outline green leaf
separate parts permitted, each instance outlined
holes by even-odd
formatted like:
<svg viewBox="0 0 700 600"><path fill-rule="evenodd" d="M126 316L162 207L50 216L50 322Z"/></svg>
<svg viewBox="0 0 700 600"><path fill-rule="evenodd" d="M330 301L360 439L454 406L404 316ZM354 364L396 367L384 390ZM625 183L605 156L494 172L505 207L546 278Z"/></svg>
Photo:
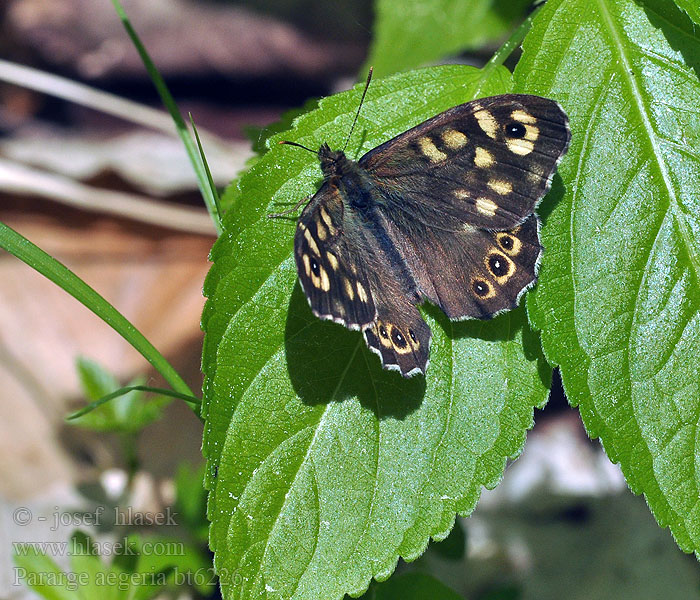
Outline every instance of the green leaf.
<svg viewBox="0 0 700 600"><path fill-rule="evenodd" d="M178 515L178 523L187 528L198 543L206 544L208 536L209 524L206 518L206 490L203 486L204 472L204 464L196 467L183 463L178 466L174 480L175 488L175 510Z"/></svg>
<svg viewBox="0 0 700 600"><path fill-rule="evenodd" d="M22 580L26 586L47 600L81 600L82 596L78 592L79 587L76 580L71 574L67 574L57 565L53 559L31 544L20 546L15 545L13 558L16 566L13 572L14 577Z"/></svg>
<svg viewBox="0 0 700 600"><path fill-rule="evenodd" d="M137 560L132 572L136 574L132 579L134 583L129 600L144 600L155 597L160 598L159 592L165 588L174 590L179 598L186 587L198 590L201 596L207 597L213 593L217 579L214 573L209 556L192 544L185 543L181 539L163 536L145 536L131 535L126 538L129 545L135 549Z"/></svg>
<svg viewBox="0 0 700 600"><path fill-rule="evenodd" d="M453 591L431 575L415 572L395 576L388 581L373 587L361 600L464 600L462 596Z"/></svg>
<svg viewBox="0 0 700 600"><path fill-rule="evenodd" d="M465 50L477 48L504 36L517 19L524 17L525 10L531 4L531 0L411 0L400 2L389 0L377 0L374 33L374 38L369 57L363 72L373 65L377 77L425 65Z"/></svg>
<svg viewBox="0 0 700 600"><path fill-rule="evenodd" d="M152 61L140 39L131 24L119 0L112 0L115 10L140 57L148 74L152 81L165 107L171 115L177 133L182 141L196 175L199 189L206 207L218 232L221 232L221 218L216 190L211 182L206 165L194 141L164 80Z"/></svg>
<svg viewBox="0 0 700 600"><path fill-rule="evenodd" d="M215 215L215 220L220 228L221 224L220 221L222 213L220 202L219 194L213 179L196 126L192 114L189 112L189 120L194 134L201 163L207 178L208 188L209 194L205 196L210 198L214 201L215 210L209 214Z"/></svg>
<svg viewBox="0 0 700 600"><path fill-rule="evenodd" d="M430 537L444 539L452 527L456 512L466 514L474 508L482 486L493 487L500 481L507 457L518 455L533 417L533 407L543 405L551 373L540 355L539 339L528 328L522 307L490 321L449 322L438 309L425 310L434 333L428 375L407 380L381 369L378 359L368 351L360 334L314 317L298 284L292 252L294 220L268 219L267 213L283 209L316 189L321 175L316 156L295 148L272 144L271 148L239 182L243 201L226 216L225 230L212 250L213 265L204 286L208 300L202 318L206 334L203 354L206 479L209 494L210 539L225 598L258 598L273 590L282 598L330 600L365 591L371 577L386 578L392 573L399 555L412 560L422 553ZM372 83L347 154L353 158L444 109L472 99L477 89L483 96L509 91L510 74L502 67L483 72L470 67L452 66L421 70ZM302 116L283 137L315 148L325 141L340 148L354 117L362 86L320 101L319 109Z"/></svg>
<svg viewBox="0 0 700 600"><path fill-rule="evenodd" d="M517 90L559 98L571 119L573 143L559 171L567 187L559 202L543 206L548 215L542 237L546 252L538 287L527 303L533 323L541 329L545 353L552 364L559 364L569 402L578 406L590 436L600 437L611 461L619 462L632 491L644 494L657 521L671 530L679 546L686 551L700 551L700 515L697 442L700 401L700 153L700 80L700 39L692 22L668 0L552 0L544 7L524 44L524 52L516 72Z"/></svg>
<svg viewBox="0 0 700 600"><path fill-rule="evenodd" d="M700 4L698 4L697 0L675 0L676 4L683 10L687 13L696 24L700 24Z"/></svg>
<svg viewBox="0 0 700 600"><path fill-rule="evenodd" d="M77 368L83 391L88 399L93 401L87 406L68 417L72 424L98 431L138 432L147 425L161 417L163 408L170 400L164 396L157 396L149 400L145 399L143 391L149 389L136 380L126 388L121 388L115 378L95 362L84 358L78 358Z"/></svg>
<svg viewBox="0 0 700 600"><path fill-rule="evenodd" d="M68 421L76 419L94 410L98 407L114 399L128 394L133 391L148 392L168 397L177 398L185 401L193 407L199 406L201 400L193 396L181 394L165 388L157 388L149 386L139 385L130 385L121 388L94 401L81 409L72 413L65 418Z"/></svg>

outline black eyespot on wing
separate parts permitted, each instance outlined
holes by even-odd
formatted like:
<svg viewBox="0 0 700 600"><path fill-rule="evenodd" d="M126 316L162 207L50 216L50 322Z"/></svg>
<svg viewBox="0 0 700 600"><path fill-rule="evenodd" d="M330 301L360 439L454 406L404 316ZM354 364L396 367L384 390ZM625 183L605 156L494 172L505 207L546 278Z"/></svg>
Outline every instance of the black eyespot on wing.
<svg viewBox="0 0 700 600"><path fill-rule="evenodd" d="M485 281L477 279L473 282L472 287L475 294L480 297L484 297L488 295L490 291L489 284Z"/></svg>
<svg viewBox="0 0 700 600"><path fill-rule="evenodd" d="M524 138L527 132L526 127L521 123L514 121L507 124L505 128L505 132L508 137L518 139Z"/></svg>
<svg viewBox="0 0 700 600"><path fill-rule="evenodd" d="M389 339L389 336L387 331L384 325L383 324L379 326L379 332L381 337L385 339Z"/></svg>
<svg viewBox="0 0 700 600"><path fill-rule="evenodd" d="M514 242L513 238L507 235L503 235L499 237L499 242L504 250L509 251L514 248Z"/></svg>
<svg viewBox="0 0 700 600"><path fill-rule="evenodd" d="M497 277L500 277L506 275L508 271L508 266L507 259L499 254L495 253L489 256L488 263L490 271Z"/></svg>
<svg viewBox="0 0 700 600"><path fill-rule="evenodd" d="M397 327L392 327L392 340L398 348L405 348L407 344L406 340L400 331Z"/></svg>
<svg viewBox="0 0 700 600"><path fill-rule="evenodd" d="M320 274L320 267L317 261L312 257L311 257L310 261L310 265L311 269L314 274L317 278Z"/></svg>

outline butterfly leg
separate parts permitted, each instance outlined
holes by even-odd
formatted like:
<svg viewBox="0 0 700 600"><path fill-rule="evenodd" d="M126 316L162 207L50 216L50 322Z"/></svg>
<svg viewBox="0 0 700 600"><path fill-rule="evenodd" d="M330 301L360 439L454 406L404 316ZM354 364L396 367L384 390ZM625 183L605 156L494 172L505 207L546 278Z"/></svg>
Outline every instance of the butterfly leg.
<svg viewBox="0 0 700 600"><path fill-rule="evenodd" d="M311 196L305 196L300 200L291 208L280 212L274 213L269 213L267 218L279 218L294 213L298 210L301 205L308 202Z"/></svg>

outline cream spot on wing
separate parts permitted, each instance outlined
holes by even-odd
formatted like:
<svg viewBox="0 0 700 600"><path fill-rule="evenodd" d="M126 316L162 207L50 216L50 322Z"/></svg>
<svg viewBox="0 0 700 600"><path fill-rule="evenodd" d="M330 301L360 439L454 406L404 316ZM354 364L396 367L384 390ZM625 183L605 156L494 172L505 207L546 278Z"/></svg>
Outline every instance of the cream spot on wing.
<svg viewBox="0 0 700 600"><path fill-rule="evenodd" d="M323 241L326 239L327 235L327 231L323 224L321 223L319 218L317 216L316 221L316 230L319 240Z"/></svg>
<svg viewBox="0 0 700 600"><path fill-rule="evenodd" d="M487 183L488 187L500 195L506 195L512 192L512 184L506 181L493 179L495 180L491 180Z"/></svg>
<svg viewBox="0 0 700 600"><path fill-rule="evenodd" d="M336 235L336 230L333 224L332 220L330 216L324 207L320 207L320 214L323 221L328 229L331 236Z"/></svg>
<svg viewBox="0 0 700 600"><path fill-rule="evenodd" d="M524 139L508 139L506 142L509 150L514 153L521 156L525 156L529 154L533 151L534 147L534 142Z"/></svg>
<svg viewBox="0 0 700 600"><path fill-rule="evenodd" d="M537 140L539 136L539 129L533 125L525 125L526 130L526 134L523 139L530 141L534 141L533 142Z"/></svg>
<svg viewBox="0 0 700 600"><path fill-rule="evenodd" d="M478 212L487 216L494 216L498 207L492 200L485 198L478 198L476 201L476 208Z"/></svg>
<svg viewBox="0 0 700 600"><path fill-rule="evenodd" d="M490 152L485 149L481 147L477 147L475 152L474 163L477 167L483 168L487 168L494 164L494 159Z"/></svg>
<svg viewBox="0 0 700 600"><path fill-rule="evenodd" d="M345 308L342 303L338 300L336 299L333 303L335 313L339 315L340 315L341 318L345 318Z"/></svg>
<svg viewBox="0 0 700 600"><path fill-rule="evenodd" d="M310 248L313 252L319 256L320 256L320 253L317 245L313 237L308 229L307 228L304 232L304 236Z"/></svg>
<svg viewBox="0 0 700 600"><path fill-rule="evenodd" d="M418 141L419 146L424 155L429 158L431 162L439 162L444 160L447 158L447 154L439 150L432 141L427 137L421 137Z"/></svg>
<svg viewBox="0 0 700 600"><path fill-rule="evenodd" d="M441 137L447 147L453 150L456 150L465 146L467 142L467 138L465 134L459 131L452 129L446 129L441 135Z"/></svg>
<svg viewBox="0 0 700 600"><path fill-rule="evenodd" d="M351 283L349 279L345 278L344 279L344 288L347 295L350 300L354 300L354 291Z"/></svg>
<svg viewBox="0 0 700 600"><path fill-rule="evenodd" d="M332 253L328 251L327 256L328 260L331 267L334 271L337 270L338 266L338 260L336 256Z"/></svg>
<svg viewBox="0 0 700 600"><path fill-rule="evenodd" d="M462 199L468 199L470 198L470 194L468 191L461 189L455 189L454 194L457 198Z"/></svg>
<svg viewBox="0 0 700 600"><path fill-rule="evenodd" d="M491 138L495 139L498 129L498 123L492 114L488 111L483 109L473 113L481 129Z"/></svg>
<svg viewBox="0 0 700 600"><path fill-rule="evenodd" d="M323 291L329 291L330 287L330 281L327 273L326 270L321 267L320 274L321 285L320 286Z"/></svg>
<svg viewBox="0 0 700 600"><path fill-rule="evenodd" d="M518 121L524 124L531 124L536 122L536 118L525 111L520 109L515 109L517 110L512 111L511 116L514 120Z"/></svg>
<svg viewBox="0 0 700 600"><path fill-rule="evenodd" d="M358 281L356 285L358 296L361 302L366 303L368 299L367 293L366 292L362 284Z"/></svg>
<svg viewBox="0 0 700 600"><path fill-rule="evenodd" d="M306 275L308 276L306 277L311 277L311 273L310 260L308 254L304 254L302 258Z"/></svg>

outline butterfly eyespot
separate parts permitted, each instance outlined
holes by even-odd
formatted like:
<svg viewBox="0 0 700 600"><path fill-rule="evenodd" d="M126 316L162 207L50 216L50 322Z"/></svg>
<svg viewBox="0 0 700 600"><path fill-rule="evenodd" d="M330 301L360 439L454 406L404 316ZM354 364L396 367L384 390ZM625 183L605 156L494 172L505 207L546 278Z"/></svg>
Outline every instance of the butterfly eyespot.
<svg viewBox="0 0 700 600"><path fill-rule="evenodd" d="M391 327L391 335L393 343L399 348L405 348L407 344L406 340L400 331L397 327Z"/></svg>
<svg viewBox="0 0 700 600"><path fill-rule="evenodd" d="M521 123L513 121L506 125L505 130L507 136L513 138L520 139L525 137L527 130L525 126Z"/></svg>
<svg viewBox="0 0 700 600"><path fill-rule="evenodd" d="M313 273L316 277L320 277L320 266L316 260L312 257L310 261L310 266Z"/></svg>
<svg viewBox="0 0 700 600"><path fill-rule="evenodd" d="M389 337L389 335L386 329L382 323L380 326L379 324L379 330L380 336L386 339L390 338Z"/></svg>
<svg viewBox="0 0 700 600"><path fill-rule="evenodd" d="M409 329L408 332L410 337L414 343L417 343L418 341L412 329Z"/></svg>
<svg viewBox="0 0 700 600"><path fill-rule="evenodd" d="M521 251L522 247L522 243L518 238L510 234L517 234L518 230L513 230L509 233L501 232L496 233L496 239L501 249L509 256L517 256Z"/></svg>
<svg viewBox="0 0 700 600"><path fill-rule="evenodd" d="M486 296L490 293L490 288L489 284L485 281L476 279L471 286L473 290L476 295L482 298Z"/></svg>
<svg viewBox="0 0 700 600"><path fill-rule="evenodd" d="M500 237L499 242L503 249L508 250L512 250L514 246L514 241L512 237L505 235L504 235Z"/></svg>
<svg viewBox="0 0 700 600"><path fill-rule="evenodd" d="M493 254L489 256L488 263L489 268L492 273L497 277L502 277L508 273L508 263L506 258L498 254Z"/></svg>

